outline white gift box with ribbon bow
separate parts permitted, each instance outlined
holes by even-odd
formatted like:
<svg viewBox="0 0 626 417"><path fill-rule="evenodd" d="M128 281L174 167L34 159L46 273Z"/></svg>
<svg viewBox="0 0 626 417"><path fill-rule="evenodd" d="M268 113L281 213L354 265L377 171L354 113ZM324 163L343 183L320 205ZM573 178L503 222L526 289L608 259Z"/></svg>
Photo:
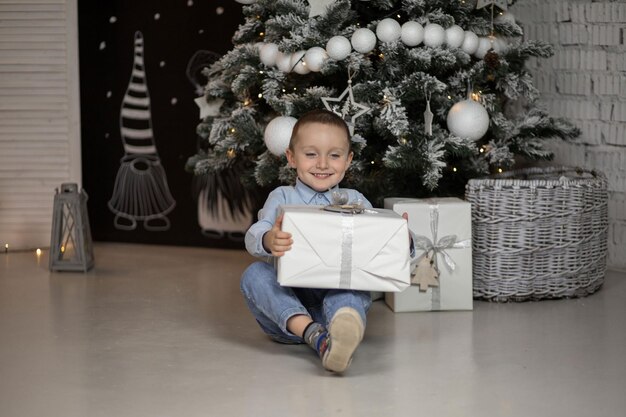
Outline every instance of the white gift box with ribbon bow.
<svg viewBox="0 0 626 417"><path fill-rule="evenodd" d="M472 273L471 216L471 204L458 198L447 197L426 199L386 198L384 204L386 209L392 209L399 214L408 213L408 225L414 241L415 255L411 262L411 273L414 278L417 274L417 265L426 256L432 259L433 266L438 273L438 286L429 286L426 291L422 291L417 283L413 282L411 286L402 292L385 294L385 301L394 312L450 310L473 310Z"/></svg>
<svg viewBox="0 0 626 417"><path fill-rule="evenodd" d="M281 285L291 287L346 289L391 292L401 291L409 286L410 278L409 234L406 221L402 217L391 210L379 209L367 209L361 214L350 214L325 211L323 206L282 206L283 214L282 230L292 234L293 247L277 260L278 281Z"/></svg>

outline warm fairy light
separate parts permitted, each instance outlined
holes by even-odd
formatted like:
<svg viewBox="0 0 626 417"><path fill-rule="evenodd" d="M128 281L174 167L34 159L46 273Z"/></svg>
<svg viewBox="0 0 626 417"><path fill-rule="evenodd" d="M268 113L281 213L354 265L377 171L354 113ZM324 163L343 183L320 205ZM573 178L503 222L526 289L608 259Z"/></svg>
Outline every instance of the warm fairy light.
<svg viewBox="0 0 626 417"><path fill-rule="evenodd" d="M297 89L297 87L294 87L294 91L298 90Z"/></svg>
<svg viewBox="0 0 626 417"><path fill-rule="evenodd" d="M372 160L371 163L373 166L375 163L375 161Z"/></svg>
<svg viewBox="0 0 626 417"><path fill-rule="evenodd" d="M264 74L264 72L265 71L261 70L260 69L259 74Z"/></svg>
<svg viewBox="0 0 626 417"><path fill-rule="evenodd" d="M231 159L235 157L236 155L236 153L234 149L233 148L229 148L231 149L228 149L227 154L228 158L232 158Z"/></svg>
<svg viewBox="0 0 626 417"><path fill-rule="evenodd" d="M379 56L379 58L384 59L384 57L385 57L383 53L381 53L377 56Z"/></svg>
<svg viewBox="0 0 626 417"><path fill-rule="evenodd" d="M62 254L63 253L65 252L65 246L61 246L60 250Z"/></svg>
<svg viewBox="0 0 626 417"><path fill-rule="evenodd" d="M42 252L41 249L37 248L36 251L36 255L39 256L40 256Z"/></svg>
<svg viewBox="0 0 626 417"><path fill-rule="evenodd" d="M447 97L448 99L452 99L452 98L449 94Z"/></svg>
<svg viewBox="0 0 626 417"><path fill-rule="evenodd" d="M282 92L286 92L286 88L285 90L283 87Z"/></svg>
<svg viewBox="0 0 626 417"><path fill-rule="evenodd" d="M258 96L258 98L262 98L263 97L262 93L259 93Z"/></svg>
<svg viewBox="0 0 626 417"><path fill-rule="evenodd" d="M264 35L264 32L260 32L259 35L260 37L264 37L265 33Z"/></svg>
<svg viewBox="0 0 626 417"><path fill-rule="evenodd" d="M251 103L249 99L246 99L243 104L245 105L243 106L247 106L251 104L249 103Z"/></svg>
<svg viewBox="0 0 626 417"><path fill-rule="evenodd" d="M398 16L396 17L401 18L401 15L399 14L396 15Z"/></svg>
<svg viewBox="0 0 626 417"><path fill-rule="evenodd" d="M457 168L455 167L453 167L452 170L453 172L457 172Z"/></svg>
<svg viewBox="0 0 626 417"><path fill-rule="evenodd" d="M236 131L236 129L235 128L231 128L230 131L230 132L234 134Z"/></svg>
<svg viewBox="0 0 626 417"><path fill-rule="evenodd" d="M475 101L479 101L480 99L480 94L475 92L471 94L471 99Z"/></svg>
<svg viewBox="0 0 626 417"><path fill-rule="evenodd" d="M484 153L485 149L484 147L481 147L479 150L480 153Z"/></svg>
<svg viewBox="0 0 626 417"><path fill-rule="evenodd" d="M503 169L502 168L498 168L498 172L501 173L503 172Z"/></svg>
<svg viewBox="0 0 626 417"><path fill-rule="evenodd" d="M403 144L407 144L407 142L408 142L406 138L401 138L401 143Z"/></svg>

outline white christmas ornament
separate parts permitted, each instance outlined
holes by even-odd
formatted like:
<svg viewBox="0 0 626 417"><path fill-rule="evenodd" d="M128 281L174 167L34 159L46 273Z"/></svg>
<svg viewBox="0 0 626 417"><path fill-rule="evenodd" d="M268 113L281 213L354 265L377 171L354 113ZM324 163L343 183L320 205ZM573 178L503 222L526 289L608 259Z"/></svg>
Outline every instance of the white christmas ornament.
<svg viewBox="0 0 626 417"><path fill-rule="evenodd" d="M312 47L305 53L304 60L306 64L310 71L316 72L320 71L324 63L328 58L326 50L320 47Z"/></svg>
<svg viewBox="0 0 626 417"><path fill-rule="evenodd" d="M261 62L267 66L272 66L276 65L276 60L279 53L278 46L272 43L267 43L262 45L259 49L259 55Z"/></svg>
<svg viewBox="0 0 626 417"><path fill-rule="evenodd" d="M311 71L306 64L303 59L305 55L306 51L302 50L296 52L291 55L290 65L294 72L302 75L307 74Z"/></svg>
<svg viewBox="0 0 626 417"><path fill-rule="evenodd" d="M504 39L497 37L493 39L492 46L492 47L496 53L502 54L507 52L508 50L508 44Z"/></svg>
<svg viewBox="0 0 626 417"><path fill-rule="evenodd" d="M462 46L464 39L465 35L465 31L458 25L454 25L449 28L445 30L445 35L446 43L449 47L454 48L458 48Z"/></svg>
<svg viewBox="0 0 626 417"><path fill-rule="evenodd" d="M411 47L419 45L423 41L424 37L424 30L423 26L419 23L414 21L408 21L402 25L401 30L401 39L404 44Z"/></svg>
<svg viewBox="0 0 626 417"><path fill-rule="evenodd" d="M279 52L277 56L276 63L276 65L280 71L287 73L291 72L292 67L291 64L291 54L287 53L283 53Z"/></svg>
<svg viewBox="0 0 626 417"><path fill-rule="evenodd" d="M477 51L479 44L479 40L478 36L474 33L470 31L465 31L464 40L461 49L465 52L471 55Z"/></svg>
<svg viewBox="0 0 626 417"><path fill-rule="evenodd" d="M376 35L381 42L394 42L400 38L402 29L399 23L395 19L387 18L382 20L377 24L376 31Z"/></svg>
<svg viewBox="0 0 626 417"><path fill-rule="evenodd" d="M269 151L273 154L277 156L283 155L288 147L292 132L297 119L289 116L280 116L271 120L266 127L264 133L264 141Z"/></svg>
<svg viewBox="0 0 626 417"><path fill-rule="evenodd" d="M478 47L474 55L480 59L484 58L484 57L488 50L492 48L492 44L490 39L486 37L480 37Z"/></svg>
<svg viewBox="0 0 626 417"><path fill-rule="evenodd" d="M353 34L351 38L351 44L355 51L362 53L368 53L373 50L376 44L377 39L375 34L370 30L366 28L361 28L356 30Z"/></svg>
<svg viewBox="0 0 626 417"><path fill-rule="evenodd" d="M450 110L447 117L447 124L449 132L456 136L473 140L477 140L484 136L489 127L489 116L485 108L479 103L473 100L468 99L454 104Z"/></svg>
<svg viewBox="0 0 626 417"><path fill-rule="evenodd" d="M326 51L331 58L338 61L345 59L350 53L352 49L351 43L348 39L343 36L335 36L330 38L326 45Z"/></svg>
<svg viewBox="0 0 626 417"><path fill-rule="evenodd" d="M445 31L441 25L433 23L430 23L425 26L424 31L424 45L431 47L439 47L444 43L445 39Z"/></svg>

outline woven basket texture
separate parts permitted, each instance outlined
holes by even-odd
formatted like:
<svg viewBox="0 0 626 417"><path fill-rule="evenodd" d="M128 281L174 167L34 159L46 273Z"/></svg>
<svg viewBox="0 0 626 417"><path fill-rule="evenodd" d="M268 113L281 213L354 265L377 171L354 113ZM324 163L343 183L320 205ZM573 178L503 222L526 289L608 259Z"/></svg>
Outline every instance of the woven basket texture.
<svg viewBox="0 0 626 417"><path fill-rule="evenodd" d="M607 257L608 207L607 179L602 172L566 167L551 167L517 170L482 179L470 179L466 187L466 198L472 205L473 275L473 298L499 302L582 297L597 291L604 282Z"/></svg>

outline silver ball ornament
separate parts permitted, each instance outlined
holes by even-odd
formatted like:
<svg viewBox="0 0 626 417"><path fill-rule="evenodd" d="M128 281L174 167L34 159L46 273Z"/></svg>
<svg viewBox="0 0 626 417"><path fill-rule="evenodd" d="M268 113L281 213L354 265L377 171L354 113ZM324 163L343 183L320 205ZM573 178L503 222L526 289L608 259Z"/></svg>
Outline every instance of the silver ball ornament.
<svg viewBox="0 0 626 417"><path fill-rule="evenodd" d="M304 60L307 66L311 71L315 72L319 72L325 62L328 58L328 55L325 49L316 46L309 49L305 52Z"/></svg>
<svg viewBox="0 0 626 417"><path fill-rule="evenodd" d="M464 39L465 35L465 31L461 27L457 25L453 25L445 30L445 36L447 45L452 48L458 48L462 46Z"/></svg>
<svg viewBox="0 0 626 417"><path fill-rule="evenodd" d="M423 26L419 23L414 21L408 21L402 25L401 30L401 39L404 44L410 47L419 45L423 41L424 37L424 30Z"/></svg>
<svg viewBox="0 0 626 417"><path fill-rule="evenodd" d="M449 132L456 136L473 140L477 140L483 137L489 128L489 115L485 108L479 103L473 100L468 99L454 104L450 110L447 117L447 124Z"/></svg>
<svg viewBox="0 0 626 417"><path fill-rule="evenodd" d="M352 46L349 40L343 36L335 36L330 38L326 45L326 51L331 58L338 61L345 59L350 53L352 49Z"/></svg>
<svg viewBox="0 0 626 417"><path fill-rule="evenodd" d="M373 31L366 28L361 28L356 30L353 34L351 38L351 43L354 50L361 53L368 53L372 51L375 47L377 38Z"/></svg>
<svg viewBox="0 0 626 417"><path fill-rule="evenodd" d="M287 73L291 72L292 67L291 64L291 54L287 53L283 53L279 52L276 59L276 65L280 71Z"/></svg>
<svg viewBox="0 0 626 417"><path fill-rule="evenodd" d="M264 133L264 141L269 151L276 156L280 156L284 154L289 145L289 143L294 126L297 121L294 117L286 116L280 116L271 120L266 127Z"/></svg>
<svg viewBox="0 0 626 417"><path fill-rule="evenodd" d="M445 31L443 27L438 24L430 23L425 26L424 31L424 45L431 47L439 47L444 43L445 39Z"/></svg>
<svg viewBox="0 0 626 417"><path fill-rule="evenodd" d="M376 35L381 42L392 42L396 41L400 38L401 34L401 27L399 23L395 20L391 18L385 18L378 23L376 29Z"/></svg>
<svg viewBox="0 0 626 417"><path fill-rule="evenodd" d="M465 52L471 55L477 51L479 44L479 37L474 33L470 31L465 31L464 40L461 49Z"/></svg>
<svg viewBox="0 0 626 417"><path fill-rule="evenodd" d="M278 56L279 52L277 45L272 43L267 43L260 46L259 51L259 55L261 62L267 66L272 66L276 65L276 60Z"/></svg>
<svg viewBox="0 0 626 417"><path fill-rule="evenodd" d="M488 50L492 48L492 43L490 39L486 37L480 37L478 47L474 55L480 59L483 59Z"/></svg>
<svg viewBox="0 0 626 417"><path fill-rule="evenodd" d="M303 50L295 52L291 55L290 65L293 71L297 73L302 75L307 74L311 71L306 64L303 59L305 55L306 51Z"/></svg>

